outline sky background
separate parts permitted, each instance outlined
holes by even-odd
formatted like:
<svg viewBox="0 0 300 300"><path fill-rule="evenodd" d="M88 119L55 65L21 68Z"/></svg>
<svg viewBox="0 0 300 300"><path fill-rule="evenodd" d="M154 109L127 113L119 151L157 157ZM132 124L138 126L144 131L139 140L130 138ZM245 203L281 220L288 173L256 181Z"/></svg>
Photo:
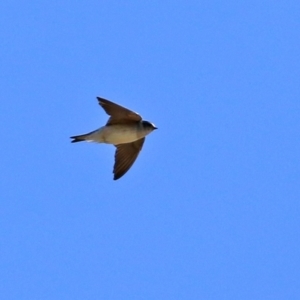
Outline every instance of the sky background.
<svg viewBox="0 0 300 300"><path fill-rule="evenodd" d="M0 297L5 300L92 299L300 299L300 136L300 2L285 0L213 1L136 1L27 1L3 0L0 5L0 123L0 166ZM118 181L113 181L114 146L85 143L71 144L69 137L95 130L107 122L107 116L97 103L96 96L107 98L139 113L160 128L146 139L143 150L130 171Z"/></svg>

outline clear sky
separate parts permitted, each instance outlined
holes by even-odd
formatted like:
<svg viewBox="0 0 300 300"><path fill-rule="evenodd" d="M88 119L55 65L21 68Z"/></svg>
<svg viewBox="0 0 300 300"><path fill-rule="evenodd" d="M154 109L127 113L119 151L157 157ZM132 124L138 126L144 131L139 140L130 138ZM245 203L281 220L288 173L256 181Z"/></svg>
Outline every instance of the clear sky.
<svg viewBox="0 0 300 300"><path fill-rule="evenodd" d="M3 0L0 5L0 119L1 125L0 172L0 297L5 300L84 299L127 300L194 299L300 299L300 114L300 2L295 0L196 1L27 1ZM118 181L113 181L114 147L110 145L85 143L70 144L70 136L89 132L105 124L108 117L97 103L96 96L104 97L136 111L159 128L146 139L143 150L130 171Z"/></svg>

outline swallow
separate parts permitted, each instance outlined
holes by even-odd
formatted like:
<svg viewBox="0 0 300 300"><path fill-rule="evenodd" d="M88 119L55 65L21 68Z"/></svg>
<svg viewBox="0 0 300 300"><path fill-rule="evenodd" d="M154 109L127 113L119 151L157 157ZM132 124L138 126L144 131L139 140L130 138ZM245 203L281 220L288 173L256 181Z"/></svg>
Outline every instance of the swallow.
<svg viewBox="0 0 300 300"><path fill-rule="evenodd" d="M97 97L99 104L110 117L109 118L106 125L94 131L84 134L71 137L72 143L84 141L111 144L116 147L115 156L115 161L113 169L114 180L121 178L131 167L137 158L143 146L145 139L145 137L157 128L153 123L143 120L139 114L117 104L103 98Z"/></svg>

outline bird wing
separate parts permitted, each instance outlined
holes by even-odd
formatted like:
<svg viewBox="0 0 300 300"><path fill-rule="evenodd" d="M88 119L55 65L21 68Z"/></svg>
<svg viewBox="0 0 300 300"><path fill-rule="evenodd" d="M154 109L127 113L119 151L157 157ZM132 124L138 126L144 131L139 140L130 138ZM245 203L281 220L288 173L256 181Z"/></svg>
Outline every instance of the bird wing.
<svg viewBox="0 0 300 300"><path fill-rule="evenodd" d="M143 146L145 139L145 137L134 142L130 143L116 145L115 160L114 168L113 170L114 176L114 180L116 180L122 177L131 167L135 161L139 154Z"/></svg>
<svg viewBox="0 0 300 300"><path fill-rule="evenodd" d="M97 97L98 101L100 105L110 117L106 125L120 124L127 123L138 122L142 120L142 118L139 114L132 111L126 108L112 102L103 98Z"/></svg>

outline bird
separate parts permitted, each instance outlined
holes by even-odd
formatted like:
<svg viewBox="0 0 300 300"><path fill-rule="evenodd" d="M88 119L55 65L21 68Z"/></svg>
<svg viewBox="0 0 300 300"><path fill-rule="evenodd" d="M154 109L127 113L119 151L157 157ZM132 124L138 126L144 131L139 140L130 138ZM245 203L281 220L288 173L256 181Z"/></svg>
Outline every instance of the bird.
<svg viewBox="0 0 300 300"><path fill-rule="evenodd" d="M139 114L109 100L97 96L97 99L99 104L109 116L109 118L105 126L103 126L98 129L86 134L71 136L72 142L73 143L84 141L111 144L116 146L114 167L113 168L114 180L117 180L127 173L137 158L142 148L145 141L145 137L157 128L153 123L143 120Z"/></svg>

